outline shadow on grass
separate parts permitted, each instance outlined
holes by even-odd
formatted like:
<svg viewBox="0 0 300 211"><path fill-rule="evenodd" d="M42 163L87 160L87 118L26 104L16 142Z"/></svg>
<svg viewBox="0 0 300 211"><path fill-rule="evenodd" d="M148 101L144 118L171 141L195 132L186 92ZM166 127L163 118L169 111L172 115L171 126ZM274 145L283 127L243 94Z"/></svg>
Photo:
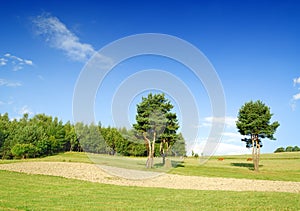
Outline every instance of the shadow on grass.
<svg viewBox="0 0 300 211"><path fill-rule="evenodd" d="M171 160L171 168L185 167L184 166L184 162L182 161L177 161ZM158 163L154 164L154 167L157 168L163 168L164 166L164 164L162 163Z"/></svg>
<svg viewBox="0 0 300 211"><path fill-rule="evenodd" d="M254 164L252 163L231 163L232 166L240 167L244 167L249 169L250 170L254 170ZM259 165L259 167L262 167L264 165Z"/></svg>

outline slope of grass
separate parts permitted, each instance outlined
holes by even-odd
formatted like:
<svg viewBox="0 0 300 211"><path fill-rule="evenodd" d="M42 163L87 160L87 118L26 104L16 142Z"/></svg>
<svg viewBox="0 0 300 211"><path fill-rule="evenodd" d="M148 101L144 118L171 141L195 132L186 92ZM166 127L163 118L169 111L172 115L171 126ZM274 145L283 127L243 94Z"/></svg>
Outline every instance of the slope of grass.
<svg viewBox="0 0 300 211"><path fill-rule="evenodd" d="M209 161L203 165L200 165L200 160L193 158L186 158L183 167L173 168L170 173L185 175L205 176L216 177L239 178L273 180L291 181L295 181L300 182L300 152L292 152L290 153L262 154L260 162L260 172L253 172L253 165L252 161L247 161L247 158L252 157L249 155L229 156L211 157ZM218 160L219 157L225 158L222 162Z"/></svg>
<svg viewBox="0 0 300 211"><path fill-rule="evenodd" d="M260 171L254 173L252 161L246 161L252 155L223 156L224 160L219 162L218 158L222 156L211 157L205 164L201 165L199 159L193 158L185 158L184 162L174 168L169 169L165 169L157 167L150 171L166 171L170 173L184 175L204 176L215 177L239 178L271 180L294 181L300 182L300 152L293 152L289 153L261 154ZM136 158L117 156L101 155L73 152L68 152L66 153L60 154L43 158L22 160L0 161L1 163L36 161L49 161L70 162L93 163L122 167L131 169L146 170L145 166L146 158ZM161 158L157 158L157 162L161 162Z"/></svg>
<svg viewBox="0 0 300 211"><path fill-rule="evenodd" d="M0 210L163 210L262 210L300 210L299 198L299 194L287 193L259 192L246 192L214 191L178 190L155 188L127 187L101 184L50 176L34 175L4 171L0 171Z"/></svg>

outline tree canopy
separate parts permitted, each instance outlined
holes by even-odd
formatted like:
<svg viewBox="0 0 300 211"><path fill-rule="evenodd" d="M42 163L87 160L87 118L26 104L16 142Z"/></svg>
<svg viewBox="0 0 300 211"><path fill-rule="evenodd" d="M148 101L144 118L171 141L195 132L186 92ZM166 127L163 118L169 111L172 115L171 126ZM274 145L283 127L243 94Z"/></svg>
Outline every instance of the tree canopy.
<svg viewBox="0 0 300 211"><path fill-rule="evenodd" d="M236 125L241 135L249 135L254 134L259 135L260 133L261 138L265 138L266 137L272 140L276 140L273 136L276 130L279 126L279 123L276 121L272 123L270 123L271 118L273 114L271 114L270 109L269 107L259 100L254 102L252 101L248 102L243 105L239 111L238 116L238 120L236 123Z"/></svg>

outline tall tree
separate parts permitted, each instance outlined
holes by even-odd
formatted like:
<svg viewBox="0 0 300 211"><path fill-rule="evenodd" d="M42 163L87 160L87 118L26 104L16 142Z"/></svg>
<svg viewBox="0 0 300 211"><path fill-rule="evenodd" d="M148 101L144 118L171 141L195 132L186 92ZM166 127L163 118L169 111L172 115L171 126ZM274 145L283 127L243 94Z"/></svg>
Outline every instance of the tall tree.
<svg viewBox="0 0 300 211"><path fill-rule="evenodd" d="M250 138L245 138L241 140L246 142L246 148L252 148L252 155L254 167L255 172L259 170L260 147L262 147L262 143L261 138L268 138L272 140L276 140L273 136L280 124L276 121L272 123L270 123L271 118L273 114L270 112L270 108L262 102L258 100L254 102L252 101L245 103L240 109L238 115L238 119L236 125L240 134L243 135L250 136Z"/></svg>
<svg viewBox="0 0 300 211"><path fill-rule="evenodd" d="M171 143L174 139L176 135L176 132L179 127L177 118L176 114L171 112L173 106L169 100L165 98L165 94L152 94L150 93L147 97L143 97L141 103L137 105L137 109L136 122L133 126L138 132L142 134L146 147L148 156L146 164L146 168L152 168L154 164L153 160L154 158L156 141L159 141L164 144ZM163 153L163 161L165 156ZM161 147L162 150L162 144Z"/></svg>
<svg viewBox="0 0 300 211"><path fill-rule="evenodd" d="M180 133L179 133L176 141L172 147L171 150L173 155L176 156L186 156L186 147L184 138L182 134Z"/></svg>

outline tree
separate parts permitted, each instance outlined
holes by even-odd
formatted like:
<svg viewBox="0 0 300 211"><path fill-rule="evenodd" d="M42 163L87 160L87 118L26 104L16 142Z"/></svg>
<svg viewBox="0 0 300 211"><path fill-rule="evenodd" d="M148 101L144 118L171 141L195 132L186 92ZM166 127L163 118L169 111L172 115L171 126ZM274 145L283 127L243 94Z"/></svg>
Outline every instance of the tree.
<svg viewBox="0 0 300 211"><path fill-rule="evenodd" d="M96 125L94 124L86 125L81 122L77 122L75 125L76 133L80 143L80 145L84 151L89 152L95 153L99 153L103 154L108 152L108 147L104 139L101 134L100 128Z"/></svg>
<svg viewBox="0 0 300 211"><path fill-rule="evenodd" d="M272 140L276 140L273 136L280 124L276 121L272 123L270 123L271 118L273 114L271 114L269 107L259 100L254 102L252 101L245 103L240 109L238 115L238 119L236 125L240 134L243 135L250 136L250 138L245 138L241 140L246 142L246 148L252 148L252 155L254 167L255 172L259 170L260 147L262 147L262 143L261 139L268 138Z"/></svg>
<svg viewBox="0 0 300 211"><path fill-rule="evenodd" d="M300 151L300 148L298 146L294 146L292 150L293 152L297 151Z"/></svg>
<svg viewBox="0 0 300 211"><path fill-rule="evenodd" d="M186 156L186 148L185 141L181 133L179 133L176 141L172 147L171 150L172 150L172 154L175 156Z"/></svg>
<svg viewBox="0 0 300 211"><path fill-rule="evenodd" d="M280 147L278 148L273 152L276 153L285 152L285 148L284 147Z"/></svg>
<svg viewBox="0 0 300 211"><path fill-rule="evenodd" d="M293 151L293 147L291 146L287 146L285 150L285 152L292 152Z"/></svg>
<svg viewBox="0 0 300 211"><path fill-rule="evenodd" d="M137 105L136 124L133 125L134 129L138 131L142 136L144 140L146 146L148 158L147 157L146 167L151 169L154 165L153 161L155 153L155 149L156 141L160 141L161 153L162 153L163 163L165 159L165 150L167 150L169 145L174 141L176 136L176 132L179 127L177 118L176 114L171 112L173 106L168 99L166 99L164 94L152 94L150 93L147 97L143 97L141 103Z"/></svg>

